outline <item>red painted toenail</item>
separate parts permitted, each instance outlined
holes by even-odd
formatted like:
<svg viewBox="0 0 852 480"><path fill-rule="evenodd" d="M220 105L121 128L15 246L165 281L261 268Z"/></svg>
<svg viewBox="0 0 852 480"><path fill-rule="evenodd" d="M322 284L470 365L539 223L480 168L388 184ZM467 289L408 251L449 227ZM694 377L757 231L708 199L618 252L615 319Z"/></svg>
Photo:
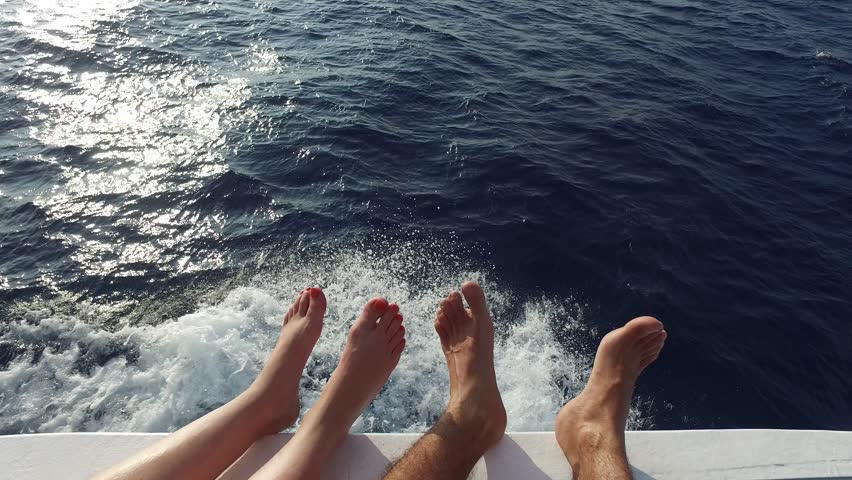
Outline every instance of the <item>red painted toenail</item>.
<svg viewBox="0 0 852 480"><path fill-rule="evenodd" d="M388 306L388 304L386 300L381 298L377 298L373 303L375 308L382 310L386 309Z"/></svg>
<svg viewBox="0 0 852 480"><path fill-rule="evenodd" d="M315 288L310 288L310 291L311 297L315 298L319 296L320 290L321 289Z"/></svg>
<svg viewBox="0 0 852 480"><path fill-rule="evenodd" d="M399 313L395 315L395 318L396 320L401 322L403 319L403 315Z"/></svg>

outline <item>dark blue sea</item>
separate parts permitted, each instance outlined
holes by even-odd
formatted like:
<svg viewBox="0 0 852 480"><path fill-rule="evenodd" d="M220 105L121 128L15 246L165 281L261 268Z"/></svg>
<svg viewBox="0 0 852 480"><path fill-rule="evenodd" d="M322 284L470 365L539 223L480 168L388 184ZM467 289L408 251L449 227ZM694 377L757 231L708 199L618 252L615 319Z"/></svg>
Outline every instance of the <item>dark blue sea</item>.
<svg viewBox="0 0 852 480"><path fill-rule="evenodd" d="M312 406L339 357L349 324L366 299L379 293L400 304L408 327L409 346L390 382L357 423L358 432L422 431L438 414L446 398L447 377L432 324L436 302L465 278L477 279L487 288L498 330L497 371L512 430L550 430L557 409L583 387L601 335L638 315L651 314L664 321L670 337L660 359L640 379L629 427L641 429L748 428L852 429L852 3L832 0L399 1L274 1L6 0L0 8L0 433L115 430L171 431L231 399L253 380L273 344L290 299L306 285L324 286L330 302L324 332L303 377L302 409Z"/></svg>

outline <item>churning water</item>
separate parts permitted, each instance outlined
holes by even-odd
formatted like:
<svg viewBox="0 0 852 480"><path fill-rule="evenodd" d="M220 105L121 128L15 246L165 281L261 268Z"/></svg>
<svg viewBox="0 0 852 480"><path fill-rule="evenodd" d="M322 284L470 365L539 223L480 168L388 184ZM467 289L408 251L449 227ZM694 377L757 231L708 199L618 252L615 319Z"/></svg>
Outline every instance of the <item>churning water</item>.
<svg viewBox="0 0 852 480"><path fill-rule="evenodd" d="M438 300L468 277L485 284L498 326L497 371L512 430L551 430L555 413L586 381L596 343L606 331L641 313L659 316L671 334L660 360L643 377L630 425L635 428L752 427L852 428L852 336L848 287L852 266L851 7L847 2L778 0L492 1L278 1L0 0L0 433L109 430L159 431L175 429L232 398L252 381L271 347L290 299L306 285L322 285L330 301L324 332L303 377L303 410L315 402L341 351L347 327L368 297L381 294L400 304L407 322L409 346L389 383L355 426L362 432L420 431L437 416L447 396L447 378L432 321Z"/></svg>

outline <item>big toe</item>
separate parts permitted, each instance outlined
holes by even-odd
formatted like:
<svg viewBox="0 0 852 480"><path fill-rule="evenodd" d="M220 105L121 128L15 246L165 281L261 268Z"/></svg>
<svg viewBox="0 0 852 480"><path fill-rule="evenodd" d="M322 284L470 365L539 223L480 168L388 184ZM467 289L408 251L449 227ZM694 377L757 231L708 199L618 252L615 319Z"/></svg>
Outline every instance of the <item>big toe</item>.
<svg viewBox="0 0 852 480"><path fill-rule="evenodd" d="M636 352L640 356L645 349L645 345L650 342L663 331L663 324L658 320L652 317L646 316L633 319L622 327L612 331L605 336L599 347L599 352L604 352L605 356L615 354L618 352Z"/></svg>
<svg viewBox="0 0 852 480"><path fill-rule="evenodd" d="M388 301L382 297L377 297L368 301L363 310L361 315L354 326L361 327L368 327L376 328L376 323L383 315L387 310L389 306Z"/></svg>
<svg viewBox="0 0 852 480"><path fill-rule="evenodd" d="M327 305L327 300L321 288L317 287L311 287L308 292L310 297L310 302L307 311L307 315L312 318L322 317L326 311Z"/></svg>
<svg viewBox="0 0 852 480"><path fill-rule="evenodd" d="M483 291L479 284L473 281L468 281L462 285L461 289L473 315L478 318L489 315L488 312L485 296Z"/></svg>
<svg viewBox="0 0 852 480"><path fill-rule="evenodd" d="M634 339L644 338L645 336L658 333L662 331L664 327L662 323L654 317L646 316L642 316L634 319L625 324L624 329L625 334Z"/></svg>

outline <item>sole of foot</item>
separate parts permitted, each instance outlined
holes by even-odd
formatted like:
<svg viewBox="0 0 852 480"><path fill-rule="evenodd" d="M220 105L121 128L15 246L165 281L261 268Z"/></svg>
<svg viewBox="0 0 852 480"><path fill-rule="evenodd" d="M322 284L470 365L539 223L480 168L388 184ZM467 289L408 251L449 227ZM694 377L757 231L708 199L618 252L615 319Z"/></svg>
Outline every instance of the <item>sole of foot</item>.
<svg viewBox="0 0 852 480"><path fill-rule="evenodd" d="M494 328L482 288L476 282L467 282L460 288L470 308L465 308L460 292L452 292L440 302L435 324L447 362L450 379L450 399L446 413L467 430L482 436L475 440L486 449L499 441L506 429L506 413L497 384L494 366Z"/></svg>
<svg viewBox="0 0 852 480"><path fill-rule="evenodd" d="M286 314L279 338L263 369L251 388L260 400L260 409L259 414L269 418L268 433L276 433L292 425L297 419L300 411L299 386L302 373L322 330L323 320L327 305L326 297L319 287L306 288L298 294Z"/></svg>
<svg viewBox="0 0 852 480"><path fill-rule="evenodd" d="M402 324L403 316L399 312L399 307L383 298L374 298L367 302L360 316L352 325L345 348L337 367L323 391L317 403L308 413L302 426L307 426L310 422L326 422L333 427L343 428L347 431L363 410L374 399L388 379L398 363L405 346L405 329Z"/></svg>
<svg viewBox="0 0 852 480"><path fill-rule="evenodd" d="M667 337L663 324L653 317L640 317L630 321L626 325L607 334L601 342L597 352L590 380L582 392L562 408L557 417L556 426L556 437L561 448L575 469L584 452L599 452L603 450L614 449L624 452L624 434L634 387L638 377L645 368L657 359Z"/></svg>

